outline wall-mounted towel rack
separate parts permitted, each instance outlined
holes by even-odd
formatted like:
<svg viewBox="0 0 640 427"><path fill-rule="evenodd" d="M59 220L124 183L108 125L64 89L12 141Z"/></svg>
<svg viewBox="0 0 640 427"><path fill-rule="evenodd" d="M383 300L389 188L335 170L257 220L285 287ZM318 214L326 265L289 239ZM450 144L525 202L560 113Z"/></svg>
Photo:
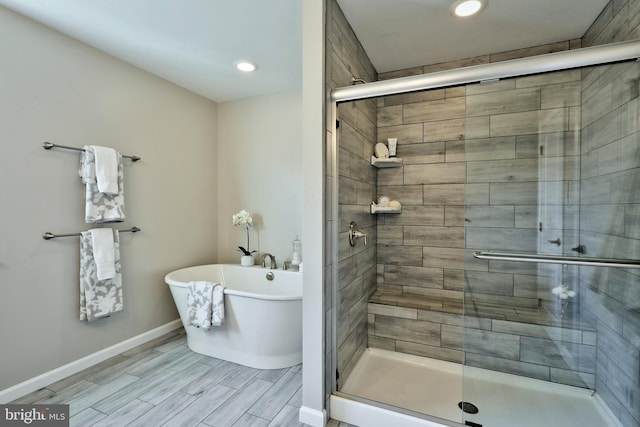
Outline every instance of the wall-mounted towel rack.
<svg viewBox="0 0 640 427"><path fill-rule="evenodd" d="M52 148L60 148L77 151L84 151L84 149L82 148L73 147L56 144L49 142L44 142L42 145L44 149L48 150ZM132 160L134 162L136 162L141 159L140 157L136 156L122 155L122 157L128 158Z"/></svg>
<svg viewBox="0 0 640 427"><path fill-rule="evenodd" d="M81 236L81 233L58 234L54 234L50 232L45 232L42 236L44 240L49 240L54 238L63 237L77 237ZM126 232L130 232L135 233L142 230L139 228L134 226L130 229L122 230L117 230L121 233Z"/></svg>

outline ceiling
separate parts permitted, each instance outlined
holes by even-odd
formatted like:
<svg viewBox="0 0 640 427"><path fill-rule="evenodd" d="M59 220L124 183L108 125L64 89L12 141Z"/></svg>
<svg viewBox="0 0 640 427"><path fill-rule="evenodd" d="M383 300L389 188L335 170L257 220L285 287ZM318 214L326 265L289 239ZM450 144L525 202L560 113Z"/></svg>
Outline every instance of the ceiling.
<svg viewBox="0 0 640 427"><path fill-rule="evenodd" d="M19 13L134 65L217 102L281 92L301 90L302 74L302 6L300 0L0 0L0 5ZM241 73L233 66L237 60L249 60L258 64L258 71L251 74Z"/></svg>
<svg viewBox="0 0 640 427"><path fill-rule="evenodd" d="M606 5L609 0L488 0L487 5L479 15L465 19L455 18L448 12L453 0L337 0L374 66L379 73L495 53L582 37Z"/></svg>
<svg viewBox="0 0 640 427"><path fill-rule="evenodd" d="M0 0L3 6L217 102L301 89L302 73L302 0ZM379 73L581 37L609 0L491 0L481 14L473 19L457 20L448 13L452 0L337 0ZM241 59L251 60L259 65L258 71L252 74L244 74L234 69L234 62Z"/></svg>

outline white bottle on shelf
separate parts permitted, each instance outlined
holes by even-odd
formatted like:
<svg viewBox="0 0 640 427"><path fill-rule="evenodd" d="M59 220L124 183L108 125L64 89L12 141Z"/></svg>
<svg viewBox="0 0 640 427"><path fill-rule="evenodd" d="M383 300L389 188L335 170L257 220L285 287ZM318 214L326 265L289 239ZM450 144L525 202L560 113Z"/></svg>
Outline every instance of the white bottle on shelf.
<svg viewBox="0 0 640 427"><path fill-rule="evenodd" d="M300 264L302 263L301 252L301 242L298 238L298 236L296 236L296 238L293 242L293 251L292 260L291 262L292 270L296 271L299 270Z"/></svg>

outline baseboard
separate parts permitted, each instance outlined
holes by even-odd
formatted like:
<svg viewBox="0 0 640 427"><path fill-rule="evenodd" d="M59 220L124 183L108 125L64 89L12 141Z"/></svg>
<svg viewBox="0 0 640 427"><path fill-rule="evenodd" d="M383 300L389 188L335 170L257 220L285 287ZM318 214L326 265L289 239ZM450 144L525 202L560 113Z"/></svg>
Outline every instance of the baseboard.
<svg viewBox="0 0 640 427"><path fill-rule="evenodd" d="M304 406L302 406L299 411L299 421L310 426L315 427L324 427L327 422L327 415L325 410L320 411Z"/></svg>
<svg viewBox="0 0 640 427"><path fill-rule="evenodd" d="M7 403L76 373L130 349L159 337L182 326L181 320L177 319L164 325L131 338L87 356L42 374L6 389L0 391L0 403Z"/></svg>

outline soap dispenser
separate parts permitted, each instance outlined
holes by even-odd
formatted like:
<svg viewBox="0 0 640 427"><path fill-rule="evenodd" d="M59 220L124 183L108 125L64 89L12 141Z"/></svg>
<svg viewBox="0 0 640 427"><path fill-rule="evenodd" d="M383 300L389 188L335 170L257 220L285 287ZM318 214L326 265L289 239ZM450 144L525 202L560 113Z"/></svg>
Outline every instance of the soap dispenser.
<svg viewBox="0 0 640 427"><path fill-rule="evenodd" d="M301 255L301 242L298 238L298 236L296 236L296 238L293 242L293 252L291 264L292 268L292 270L298 271L299 267L302 262Z"/></svg>

